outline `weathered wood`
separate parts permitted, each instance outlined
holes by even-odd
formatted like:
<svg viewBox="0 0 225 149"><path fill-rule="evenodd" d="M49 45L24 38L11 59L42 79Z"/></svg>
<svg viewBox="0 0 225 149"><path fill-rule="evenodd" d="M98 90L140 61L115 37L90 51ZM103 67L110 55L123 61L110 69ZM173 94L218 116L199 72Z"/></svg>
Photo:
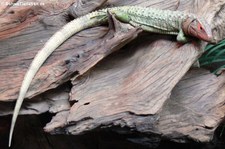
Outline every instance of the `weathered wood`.
<svg viewBox="0 0 225 149"><path fill-rule="evenodd" d="M25 106L21 114L35 114L49 111L57 114L45 128L45 131L53 133L63 133L78 134L98 128L107 128L115 126L126 127L147 135L152 134L159 138L163 136L175 141L186 141L190 139L203 142L210 141L216 128L224 115L224 87L224 76L216 77L202 70L190 71L188 75L177 85L201 53L206 43L194 41L184 45L178 45L174 37L145 33L116 53L106 56L119 49L137 36L140 30L116 22L117 26L108 28L103 26L85 30L72 37L58 48L51 56L37 74L33 81L26 97L33 99L26 102L32 106ZM64 25L71 16L79 16L95 9L109 6L136 5L174 10L190 11L206 18L213 25L214 35L218 40L224 37L223 32L225 25L221 20L224 15L224 2L219 0L212 1L208 0L203 1L197 0L185 1L154 0L150 1L142 0L123 1L117 0L101 0L87 1L88 4L81 4L82 0L76 1L80 7L66 11L72 3L72 1L67 1L62 5L49 3L44 6L32 7L6 7L0 18L0 65L0 101L12 101L16 100L23 77L34 56L52 34ZM60 103L54 100L59 98L57 96L46 100L46 96L50 96L56 92L56 96L64 93L57 90L47 91L57 87L70 79L73 85L70 95L70 99L73 103L70 109L66 93ZM11 103L0 103L0 115L5 115L11 113L13 108ZM106 58L102 62L95 66L102 58ZM42 96L32 98L45 92ZM51 105L56 103L56 107Z"/></svg>
<svg viewBox="0 0 225 149"><path fill-rule="evenodd" d="M48 91L40 96L33 98L32 101L25 101L20 112L20 114L40 114L46 112L55 113L64 111L68 111L70 108L68 86L65 86L65 85L58 88L53 91ZM9 102L4 102L0 104L0 116L5 116L11 114L12 114L14 108L14 104Z"/></svg>
<svg viewBox="0 0 225 149"><path fill-rule="evenodd" d="M198 69L189 71L185 77L179 82L173 90L170 98L163 108L159 115L158 123L156 126L160 133L169 138L177 141L182 142L182 139L185 138L193 139L199 142L208 142L213 139L215 130L222 121L224 117L225 109L224 102L225 104L225 96L224 92L225 88L225 74L219 77L217 77L205 70Z"/></svg>
<svg viewBox="0 0 225 149"><path fill-rule="evenodd" d="M0 90L0 101L14 100L16 99L23 77L28 67L34 56L52 34L58 30L62 25L66 23L65 19L63 19L63 13L59 13L63 10L61 10L61 6L67 6L64 10L68 8L68 0L67 5L58 5L57 9L59 14L59 15L50 14L46 11L40 6L35 7L30 6L29 8L20 6L9 7L1 16L0 20L1 26L0 39L1 37L0 46L1 44L0 61L0 78L1 83ZM44 80L48 78L47 80L51 80L51 77L57 77L57 75L60 75L60 70L57 71L57 68L50 72L43 75L42 74L49 68L43 67L38 76L36 81L34 81L34 90L41 86L46 89L46 85L40 84L40 80ZM57 52L52 55L54 55L46 64L54 66L53 62L58 63L57 59L62 55L66 57L65 47L69 47L64 45L64 52ZM30 94L38 93L38 90L31 93L27 93L31 96ZM32 13L31 18L29 12L33 12ZM20 2L27 2L25 1L17 1ZM48 14L49 15L45 17L43 16ZM52 10L50 6L49 10ZM25 13L21 13L22 10ZM40 13L34 13L38 11Z"/></svg>
<svg viewBox="0 0 225 149"><path fill-rule="evenodd" d="M120 53L109 58L87 74L80 80L73 81L73 87L71 93L71 100L77 101L71 108L67 121L68 127L64 123L63 130L73 134L78 134L101 127L123 126L127 126L131 129L147 133L152 131L156 134L160 134L176 141L186 141L190 139L202 142L207 142L211 140L215 129L221 121L224 114L224 108L218 108L224 103L223 94L204 99L210 103L208 107L200 105L197 100L209 91L197 90L195 86L180 93L183 96L175 100L187 101L192 99L193 103L190 111L186 110L182 114L179 107L177 111L170 105L168 109L174 110L174 116L170 113L163 111L167 109L166 103L170 103L170 95L172 90L196 59L200 52L203 45L187 44L180 47L167 39L162 40L161 36L147 37L143 36L131 44L125 49L123 54ZM199 81L202 81L210 77L215 78L209 83L215 83L215 87L211 89L211 95L218 91L224 92L219 82L224 85L224 79L218 80L211 74L203 77L200 75ZM197 97L191 96L187 93L193 90L196 91ZM206 118L199 119L199 114L203 117L210 112L214 116L210 116ZM202 83L202 87L206 87L209 82L198 82ZM205 8L210 5L206 3L202 8ZM190 79L190 83L197 82L194 80ZM173 125L172 130L166 127ZM197 73L191 77L198 77ZM170 123L163 123L169 119ZM192 121L192 119L197 119L200 121ZM190 112L197 110L195 114ZM189 106L184 103L183 107ZM193 116L186 120L184 118ZM206 11L201 12L206 15ZM145 114L144 118L140 116ZM216 113L220 110L220 114ZM177 127L181 129L176 130ZM177 103L171 103L172 105ZM174 119L179 117L180 119Z"/></svg>
<svg viewBox="0 0 225 149"><path fill-rule="evenodd" d="M68 80L72 75L78 76L84 73L98 62L109 54L116 50L117 46L120 47L133 38L135 38L135 31L125 34L119 37L124 40L118 40L111 43L114 46L109 49L102 49L105 51L99 51L98 48L103 45L105 41L101 39L107 32L107 29L104 27L97 27L97 28L81 32L77 35L69 40L61 46L59 48L49 59L46 63L40 70L33 81L29 90L26 97L32 97L43 92L52 88L54 88ZM49 24L48 21L53 21L53 20L42 20L33 26L32 31L27 37L30 40L24 41L25 46L19 46L20 42L15 41L24 40L21 36L1 41L3 47L2 48L0 64L1 71L0 76L5 76L6 74L15 81L9 82L4 78L2 77L0 81L2 82L0 98L1 101L16 99L17 93L19 89L25 73L32 59L36 53L46 41L47 35L41 32L46 32L43 28L42 21L45 24ZM53 26L63 24L59 22L62 17L58 16L59 17L54 19ZM32 46L35 51L24 51L24 49L28 49ZM7 51L7 49L16 49L16 52L12 51ZM11 62L10 71L8 63L5 62ZM41 40L42 44L36 41L37 39ZM36 28L40 28L38 32ZM7 54L12 54L9 56L5 55ZM27 33L23 33L24 35L29 34ZM19 61L16 64L15 61ZM14 42L16 43L12 45ZM46 36L42 37L39 36ZM42 81L39 80L46 80Z"/></svg>

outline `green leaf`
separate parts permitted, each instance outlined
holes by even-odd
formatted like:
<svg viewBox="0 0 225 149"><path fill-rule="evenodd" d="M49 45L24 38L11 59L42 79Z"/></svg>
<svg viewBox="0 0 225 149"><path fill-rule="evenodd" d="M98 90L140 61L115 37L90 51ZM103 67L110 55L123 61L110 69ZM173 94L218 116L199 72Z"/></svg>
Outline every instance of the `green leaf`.
<svg viewBox="0 0 225 149"><path fill-rule="evenodd" d="M205 51L206 52L208 53L204 56L208 56L215 52L215 53L219 52L219 50L225 49L225 40L222 40L222 41L215 45L210 44L206 46Z"/></svg>
<svg viewBox="0 0 225 149"><path fill-rule="evenodd" d="M214 63L225 62L225 57L221 58L214 59L214 57L210 57L212 58L208 59L208 61L204 60L203 62L200 62L200 66L212 65L210 64ZM210 59L211 59L211 60L210 61Z"/></svg>

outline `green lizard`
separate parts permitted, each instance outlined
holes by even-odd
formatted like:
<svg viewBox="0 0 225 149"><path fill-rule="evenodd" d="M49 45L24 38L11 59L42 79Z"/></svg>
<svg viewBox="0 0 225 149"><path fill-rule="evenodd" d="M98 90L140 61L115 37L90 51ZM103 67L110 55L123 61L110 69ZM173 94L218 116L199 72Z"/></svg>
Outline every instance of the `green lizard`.
<svg viewBox="0 0 225 149"><path fill-rule="evenodd" d="M177 36L177 41L184 43L188 41L189 36L192 36L204 41L209 42L213 42L212 33L210 26L202 19L193 14L178 11L162 10L151 8L147 8L136 6L123 6L121 7L107 8L93 12L72 21L67 24L60 30L53 35L35 57L28 70L24 78L19 94L14 111L10 130L9 143L9 147L11 144L12 136L16 120L18 116L21 106L31 82L34 77L41 66L54 50L70 37L76 33L85 29L88 28L106 23L108 19L107 11L111 12L118 20L123 22L128 23L135 27L141 27L144 31L162 34L175 35Z"/></svg>

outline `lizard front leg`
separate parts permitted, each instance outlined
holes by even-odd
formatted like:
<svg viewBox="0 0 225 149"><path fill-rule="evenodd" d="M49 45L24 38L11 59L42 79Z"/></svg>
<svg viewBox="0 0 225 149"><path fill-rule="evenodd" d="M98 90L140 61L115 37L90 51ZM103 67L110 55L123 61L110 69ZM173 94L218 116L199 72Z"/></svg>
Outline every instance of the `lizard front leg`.
<svg viewBox="0 0 225 149"><path fill-rule="evenodd" d="M176 39L178 40L176 41L183 43L187 43L190 39L186 36L185 35L182 29L181 28L178 34Z"/></svg>

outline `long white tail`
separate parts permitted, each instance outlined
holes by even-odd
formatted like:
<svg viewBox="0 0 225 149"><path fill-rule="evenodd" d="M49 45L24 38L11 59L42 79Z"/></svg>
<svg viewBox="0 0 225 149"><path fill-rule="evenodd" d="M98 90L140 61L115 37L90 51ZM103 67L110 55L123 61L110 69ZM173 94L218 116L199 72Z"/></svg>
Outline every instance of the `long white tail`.
<svg viewBox="0 0 225 149"><path fill-rule="evenodd" d="M91 13L87 15L74 20L65 25L62 29L54 34L47 42L44 46L38 53L35 57L30 66L25 76L21 86L19 94L14 111L12 119L9 137L9 148L11 145L12 137L15 124L22 104L28 89L30 85L32 80L41 66L45 61L57 47L58 47L65 41L74 34L84 29L98 25L103 23L107 21L107 18L106 11L97 11Z"/></svg>

